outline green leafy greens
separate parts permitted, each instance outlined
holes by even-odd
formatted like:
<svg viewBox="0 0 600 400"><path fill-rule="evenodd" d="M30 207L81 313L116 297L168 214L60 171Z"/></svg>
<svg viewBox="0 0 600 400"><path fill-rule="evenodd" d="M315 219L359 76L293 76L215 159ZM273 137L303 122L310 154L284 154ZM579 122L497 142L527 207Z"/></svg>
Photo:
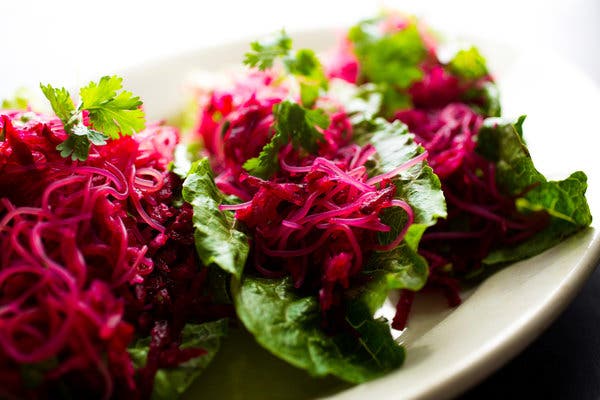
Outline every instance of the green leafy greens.
<svg viewBox="0 0 600 400"><path fill-rule="evenodd" d="M418 244L426 228L435 224L438 218L446 217L446 204L441 188L440 180L430 167L424 163L419 163L401 172L394 180L396 187L396 197L405 200L412 208L415 218L400 246L387 252L375 252L365 263L363 270L370 278L369 284L362 290L373 312L382 305L389 290L396 289L420 290L427 281L428 269L426 260L417 253ZM406 125L399 121L389 122L381 118L365 120L355 129L356 141L361 144L369 143L377 149L376 162L369 170L371 176L389 172L409 161L423 152L423 148L414 141L414 137L408 130ZM379 239L382 244L387 244L398 235L399 231L406 223L406 212L394 207L382 215L382 222L393 228L390 232L380 233Z"/></svg>
<svg viewBox="0 0 600 400"><path fill-rule="evenodd" d="M529 239L514 246L496 248L483 261L487 265L511 262L535 255L559 243L566 237L588 226L593 221L585 196L587 185L586 175L580 171L575 172L563 181L548 181L535 167L522 137L523 116L515 124L501 119L491 118L486 120L479 134L477 151L496 164L498 185L503 192L516 196L523 193L517 200L517 205L522 212L538 211L542 210L547 212L551 218L549 226Z"/></svg>
<svg viewBox="0 0 600 400"><path fill-rule="evenodd" d="M425 283L428 275L427 262L415 251L425 227L433 225L438 218L446 215L445 204L439 179L425 163L419 163L401 172L394 182L397 186L397 197L407 200L415 212L415 222L410 229L406 241L391 251L372 253L362 268L367 283L351 286L345 293L345 319L356 330L357 336L343 331L331 336L321 329L321 314L317 297L298 293L288 278L280 279L259 278L245 274L241 280L233 279L232 293L239 318L262 346L277 356L315 376L334 375L349 382L358 383L372 379L399 366L404 359L404 350L393 340L386 320L373 319L373 314L382 305L390 289L420 290ZM362 121L355 132L359 144L371 143L379 152L370 172L371 176L388 172L422 154L423 149L415 143L405 125L399 122L390 123L383 119L368 119L374 103L370 101L357 101L355 114L360 116ZM395 229L380 238L381 243L388 243L406 223L406 212L399 211L384 215L382 221Z"/></svg>
<svg viewBox="0 0 600 400"><path fill-rule="evenodd" d="M330 123L329 117L320 109L311 110L291 101L287 100L274 105L273 112L275 121L274 126L275 133L268 144L264 146L258 157L247 160L243 167L253 175L263 178L267 178L276 172L278 168L278 156L280 148L291 141L296 150L301 148L311 153L317 150L319 142L323 140L323 134L316 127L323 129L327 128Z"/></svg>
<svg viewBox="0 0 600 400"><path fill-rule="evenodd" d="M321 90L327 90L328 86L328 81L324 73L324 69L314 51L307 49L301 49L297 51L292 51L292 41L283 29L275 36L263 41L256 41L251 43L251 52L246 53L244 63L251 67L257 67L261 70L271 69L277 59L281 59L287 73L298 80L300 87L300 97L303 105L308 108L312 107L317 99Z"/></svg>
<svg viewBox="0 0 600 400"><path fill-rule="evenodd" d="M393 340L387 322L373 319L369 307L358 299L347 306L345 319L356 330L358 336L346 334L328 335L320 327L320 309L317 299L311 296L303 297L297 294L289 278L281 279L268 279L246 276L242 282L234 281L232 288L236 310L240 319L261 345L277 356L315 376L335 375L349 382L358 383L372 379L400 366L404 359L404 349Z"/></svg>
<svg viewBox="0 0 600 400"><path fill-rule="evenodd" d="M64 88L56 88L49 85L40 85L41 89L56 115L62 122L68 138L57 146L63 157L70 157L74 160L87 160L91 144L104 145L109 138L117 139L119 134L130 135L144 129L145 123L144 112L139 108L142 104L141 100L130 92L122 90L122 78L115 76L104 76L97 82L92 82L88 85L80 89L81 104L76 108L69 92ZM84 125L82 111L87 111L92 128Z"/></svg>
<svg viewBox="0 0 600 400"><path fill-rule="evenodd" d="M360 82L374 82L383 96L383 104L388 113L404 108L410 107L411 103L407 90L413 83L420 81L423 77L423 72L420 65L426 56L426 48L419 32L415 21L411 21L405 28L392 33L382 33L378 25L382 22L379 18L360 22L349 30L348 36L353 45L360 67Z"/></svg>
<svg viewBox="0 0 600 400"><path fill-rule="evenodd" d="M194 235L197 253L204 264L208 266L215 264L224 270L239 278L242 274L249 250L248 239L245 234L235 228L235 219L230 211L220 211L219 206L226 200L214 183L213 173L207 158L203 158L193 163L183 184L182 198L193 206L193 213Z"/></svg>
<svg viewBox="0 0 600 400"><path fill-rule="evenodd" d="M171 399L177 398L182 395L210 363L219 349L222 338L227 335L228 323L226 319L200 324L187 323L182 330L180 348L202 348L206 353L189 360L174 368L163 368L158 370L154 380L152 395L152 400ZM136 341L128 350L135 368L143 368L146 364L151 338L147 337Z"/></svg>

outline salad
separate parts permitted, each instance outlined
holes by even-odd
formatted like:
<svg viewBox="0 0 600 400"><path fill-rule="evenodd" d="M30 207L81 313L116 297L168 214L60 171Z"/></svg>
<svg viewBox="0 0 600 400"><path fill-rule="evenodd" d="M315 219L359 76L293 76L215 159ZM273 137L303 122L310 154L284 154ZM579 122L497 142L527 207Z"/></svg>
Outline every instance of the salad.
<svg viewBox="0 0 600 400"><path fill-rule="evenodd" d="M105 77L80 89L77 107L67 89L40 86L55 115L34 111L21 101L5 102L0 113L0 389L0 398L96 397L101 398L172 398L182 395L209 364L221 346L228 346L228 332L245 331L273 355L315 377L328 376L353 384L370 381L402 366L406 353L390 331L410 328L410 312L415 293L424 289L446 297L450 307L460 304L460 286L481 278L494 269L541 252L592 223L585 196L587 176L578 170L562 181L549 181L536 170L524 141L524 116L515 121L502 119L497 87L481 53L474 47L459 48L446 57L445 45L414 17L389 12L351 27L333 50L321 58L310 49L296 49L284 30L265 40L252 43L244 60L247 70L234 74L229 85L198 89L190 128L183 132L162 122L146 122L140 98L125 90L119 77ZM374 317L392 290L399 293L394 320Z"/></svg>

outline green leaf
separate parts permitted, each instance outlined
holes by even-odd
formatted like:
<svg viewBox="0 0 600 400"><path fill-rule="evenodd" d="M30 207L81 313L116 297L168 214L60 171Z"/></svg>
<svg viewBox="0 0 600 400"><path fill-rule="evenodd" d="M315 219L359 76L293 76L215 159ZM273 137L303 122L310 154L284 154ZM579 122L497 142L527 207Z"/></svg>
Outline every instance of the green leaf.
<svg viewBox="0 0 600 400"><path fill-rule="evenodd" d="M425 284L429 274L427 261L413 248L405 241L399 246L388 252L376 252L371 255L363 267L363 273L369 276L370 280L364 287L359 289L362 293L362 297L373 313L381 307L388 295L390 290L399 289L406 289L414 291L421 290Z"/></svg>
<svg viewBox="0 0 600 400"><path fill-rule="evenodd" d="M59 144L56 148L60 152L61 156L65 158L70 157L74 161L79 160L84 161L88 158L89 152L90 142L87 136L70 135L66 140Z"/></svg>
<svg viewBox="0 0 600 400"><path fill-rule="evenodd" d="M188 323L183 327L180 348L202 348L207 352L199 357L193 358L181 364L175 368L167 368L159 369L155 377L152 395L152 399L170 399L177 398L183 394L193 382L206 368L213 359L219 349L222 337L227 336L228 322L225 318L217 321L200 324ZM136 368L142 368L146 363L151 338L147 337L137 341L128 351Z"/></svg>
<svg viewBox="0 0 600 400"><path fill-rule="evenodd" d="M524 140L523 133L523 125L525 121L527 116L526 115L522 115L518 117L514 124L514 127L517 132L522 140Z"/></svg>
<svg viewBox="0 0 600 400"><path fill-rule="evenodd" d="M121 90L122 78L105 76L97 83L92 82L80 90L82 102L77 110L69 93L65 88L55 88L50 85L40 84L40 88L50 103L53 110L64 126L65 131L69 136L65 141L57 146L62 157L70 157L74 160L86 160L89 154L90 145L105 145L109 137L117 139L120 132L126 135L130 135L144 128L144 113L139 108L142 103L139 98L126 91L117 92ZM95 129L83 125L81 111L88 110L90 121Z"/></svg>
<svg viewBox="0 0 600 400"><path fill-rule="evenodd" d="M289 56L284 59L284 63L289 73L296 76L299 80L301 101L305 107L310 108L313 106L319 95L320 89L327 90L328 86L328 80L325 75L324 70L318 58L312 50L306 49L301 49L296 52L294 56Z"/></svg>
<svg viewBox="0 0 600 400"><path fill-rule="evenodd" d="M94 128L115 139L119 137L119 132L123 135L131 135L136 132L143 130L145 125L145 121L144 112L139 108L142 104L141 100L130 92L122 90L122 78L115 76L103 76L98 83L92 82L87 86L80 89L80 95L82 102L80 109L89 111L89 119Z"/></svg>
<svg viewBox="0 0 600 400"><path fill-rule="evenodd" d="M518 120L516 126L509 122L495 118L486 119L479 133L477 151L485 157L496 163L496 179L501 191L514 196L526 192L522 197L517 199L517 207L523 212L544 210L551 216L550 224L542 231L516 246L496 248L483 260L487 265L510 262L533 256L559 243L566 237L588 226L593 220L585 196L587 185L586 175L580 171L575 172L563 181L548 181L535 167L528 151L522 139L522 117Z"/></svg>
<svg viewBox="0 0 600 400"><path fill-rule="evenodd" d="M278 168L278 157L280 148L291 141L291 142L296 149L303 149L310 153L316 152L318 148L318 144L323 140L323 135L316 127L323 129L327 128L330 123L329 118L322 109L311 110L289 100L285 100L277 104L273 108L273 113L275 121L274 125L275 133L270 142L264 146L258 157L252 158L246 161L243 168L253 175L263 178L267 178L276 172Z"/></svg>
<svg viewBox="0 0 600 400"><path fill-rule="evenodd" d="M328 86L328 80L325 74L324 69L314 51L307 49L301 49L292 53L292 41L283 29L276 35L264 41L256 41L251 43L251 52L246 53L244 63L251 67L258 67L261 71L273 67L274 63L276 59L281 59L286 70L287 74L294 76L298 81L300 88L300 95L302 104L307 108L311 108L319 97L320 89L326 90Z"/></svg>
<svg viewBox="0 0 600 400"><path fill-rule="evenodd" d="M311 84L300 83L300 94L301 102L304 106L308 107L312 107L318 98L319 96L319 87Z"/></svg>
<svg viewBox="0 0 600 400"><path fill-rule="evenodd" d="M66 125L72 124L71 119L76 112L74 104L69 92L64 88L54 88L49 84L45 86L40 83L40 87L45 96L49 101L54 112L59 119Z"/></svg>
<svg viewBox="0 0 600 400"><path fill-rule="evenodd" d="M251 43L251 51L245 54L244 64L245 64L251 67L258 67L261 71L272 67L275 59L282 57L287 56L291 50L292 46L292 41L285 31L286 30L281 30L278 34L263 41L255 41Z"/></svg>
<svg viewBox="0 0 600 400"><path fill-rule="evenodd" d="M455 75L461 78L472 80L478 79L488 75L488 71L485 58L483 57L475 46L471 46L469 49L462 49L457 52L448 64L448 70Z"/></svg>
<svg viewBox="0 0 600 400"><path fill-rule="evenodd" d="M483 116L492 117L499 117L501 114L501 107L499 90L495 83L487 81L482 83L476 82L475 86L467 89L462 96L463 101L469 104L473 108L475 112Z"/></svg>
<svg viewBox="0 0 600 400"><path fill-rule="evenodd" d="M422 162L402 171L393 179L397 189L396 197L405 200L411 207L416 218L407 235L410 247L416 249L421 236L426 227L434 225L439 217L446 218L446 206L439 179L428 165ZM423 148L414 141L414 137L408 130L407 126L399 121L389 122L381 118L377 118L373 121L363 124L357 131L357 141L362 144L370 143L377 151L376 156L376 164L369 169L370 176L387 173L406 163L423 152ZM398 223L404 214L403 211L396 210L385 214L383 222L399 229L402 225ZM380 241L388 244L399 231L396 229L387 234L380 235Z"/></svg>
<svg viewBox="0 0 600 400"><path fill-rule="evenodd" d="M101 132L86 127L87 131L87 135L90 142L95 145L102 146L100 145L105 145L107 140L108 140L108 137Z"/></svg>
<svg viewBox="0 0 600 400"><path fill-rule="evenodd" d="M366 303L359 299L348 304L346 311L346 319L359 335L340 333L333 335L326 334L320 327L320 311L317 299L313 297L302 297L296 293L289 278L274 280L246 276L242 282L234 280L232 288L236 310L241 321L254 336L258 343L275 355L295 366L304 369L313 376L323 376L331 374L349 382L358 383L364 382L382 375L400 366L404 359L404 349L393 340L389 327L385 321L373 319L371 311Z"/></svg>
<svg viewBox="0 0 600 400"><path fill-rule="evenodd" d="M376 27L380 23L380 19L363 21L350 29L348 37L353 44L359 63L363 81L387 84L396 89L407 89L414 83L422 79L423 75L420 64L426 57L426 49L415 22L411 22L402 30L391 33L383 33Z"/></svg>
<svg viewBox="0 0 600 400"><path fill-rule="evenodd" d="M446 206L439 179L425 162L421 162L400 172L393 180L396 186L396 197L405 201L411 206L414 214L414 220L400 245L388 252L376 252L371 255L363 268L363 272L370 277L369 283L361 290L366 302L372 310L379 309L391 289L421 290L428 277L428 268L426 260L417 253L418 245L424 231L436 223L438 218L447 217ZM376 148L375 163L368 168L370 176L388 173L423 153L423 148L417 144L405 124L399 121L389 122L381 118L370 121L366 121L356 128L356 140L361 144L369 143ZM383 244L391 243L407 223L407 213L397 206L383 211L381 221L393 229L389 232L379 234L379 241Z"/></svg>
<svg viewBox="0 0 600 400"><path fill-rule="evenodd" d="M249 248L248 239L245 234L236 229L234 217L232 211L220 211L218 206L224 202L223 196L217 188L214 182L213 174L207 157L193 163L183 184L182 195L183 199L192 205L195 243L198 256L205 265L215 264L224 270L240 278L248 255Z"/></svg>

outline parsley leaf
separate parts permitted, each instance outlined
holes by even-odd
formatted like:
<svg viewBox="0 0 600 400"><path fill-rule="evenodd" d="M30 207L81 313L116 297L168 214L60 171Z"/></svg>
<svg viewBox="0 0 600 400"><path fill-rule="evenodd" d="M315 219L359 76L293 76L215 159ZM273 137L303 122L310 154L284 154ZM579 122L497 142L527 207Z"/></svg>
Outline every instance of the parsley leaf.
<svg viewBox="0 0 600 400"><path fill-rule="evenodd" d="M261 71L272 67L276 58L287 56L291 50L292 46L292 39L286 34L285 30L281 30L278 36L272 37L262 41L255 41L250 44L252 51L245 54L244 64L245 64L251 67L258 67Z"/></svg>
<svg viewBox="0 0 600 400"><path fill-rule="evenodd" d="M310 107L314 104L318 97L319 93L319 89L327 90L328 86L328 81L325 75L324 70L317 56L312 50L306 49L302 49L297 51L293 57L287 57L284 61L286 67L289 73L296 76L300 84L300 91L301 101L303 105Z"/></svg>
<svg viewBox="0 0 600 400"><path fill-rule="evenodd" d="M60 151L61 156L65 158L71 156L72 160L76 160L85 161L89 154L90 140L86 136L70 135L65 141L57 145L56 149Z"/></svg>
<svg viewBox="0 0 600 400"><path fill-rule="evenodd" d="M65 126L72 123L70 121L75 111L75 106L68 91L64 88L55 88L48 84L47 86L40 85L40 87L45 96L49 101L52 108L57 117L62 121Z"/></svg>
<svg viewBox="0 0 600 400"><path fill-rule="evenodd" d="M142 104L141 100L128 91L117 92L122 89L122 78L115 76L103 76L98 83L92 82L87 86L80 89L80 94L82 102L81 108L88 111L90 120L94 127L102 131L111 138L116 139L119 137L119 133L126 135L130 135L143 129L145 123L144 112L139 108Z"/></svg>
<svg viewBox="0 0 600 400"><path fill-rule="evenodd" d="M331 121L322 109L307 109L296 103L287 100L274 105L273 110L275 122L274 126L275 134L269 143L264 146L258 157L252 158L246 161L244 168L253 175L263 178L266 178L275 173L278 167L278 158L279 150L287 143L291 142L296 149L302 148L308 152L313 153L317 151L319 142L323 141L323 135L316 127L323 129L327 128Z"/></svg>
<svg viewBox="0 0 600 400"><path fill-rule="evenodd" d="M88 158L90 145L105 145L108 138L118 139L119 134L130 135L137 131L143 130L145 122L144 113L139 107L143 104L138 97L134 97L131 92L122 91L122 78L115 76L103 76L98 83L92 82L80 90L81 104L76 108L69 92L64 88L56 88L50 85L40 85L41 90L49 101L54 112L63 123L65 131L69 136L65 141L56 146L62 157L70 157L74 160L84 161ZM93 129L83 124L82 110L88 111L90 123L96 129Z"/></svg>
<svg viewBox="0 0 600 400"><path fill-rule="evenodd" d="M320 89L327 90L328 86L328 81L325 74L324 69L315 53L309 49L301 49L295 52L292 51L292 41L283 29L278 36L270 38L262 42L251 42L251 52L246 53L244 63L251 67L257 67L261 70L271 68L277 58L281 59L287 73L297 79L300 87L300 95L302 104L307 107L312 107L317 99L319 94Z"/></svg>

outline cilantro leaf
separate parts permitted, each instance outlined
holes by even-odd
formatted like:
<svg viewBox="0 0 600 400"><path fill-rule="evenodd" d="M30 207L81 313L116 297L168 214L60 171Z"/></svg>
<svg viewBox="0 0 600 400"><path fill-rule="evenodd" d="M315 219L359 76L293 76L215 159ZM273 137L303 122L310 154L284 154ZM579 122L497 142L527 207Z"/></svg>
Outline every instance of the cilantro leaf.
<svg viewBox="0 0 600 400"><path fill-rule="evenodd" d="M117 92L122 89L122 78L115 76L103 76L98 83L92 82L87 86L80 89L80 95L82 102L80 108L89 112L90 121L95 128L103 132L111 138L117 139L120 133L124 135L130 135L143 129L145 123L144 112L139 108L142 104L141 100L130 92L124 90L118 93Z"/></svg>
<svg viewBox="0 0 600 400"><path fill-rule="evenodd" d="M319 60L313 51L308 49L302 49L297 51L295 55L285 58L284 62L289 73L297 77L300 84L300 95L302 104L307 107L312 107L319 96L319 89L327 90L328 86L328 80L325 75L324 70Z"/></svg>
<svg viewBox="0 0 600 400"><path fill-rule="evenodd" d="M76 108L69 92L64 88L56 88L50 85L40 84L40 88L49 101L54 112L62 122L68 138L56 147L62 157L70 157L74 160L85 161L88 157L91 144L99 146L104 145L109 138L117 139L119 134L130 135L137 131L144 129L144 112L138 108L143 104L139 99L126 90L118 93L122 88L122 78L105 76L97 83L92 82L80 90L81 104ZM89 118L95 130L83 124L82 110L88 111Z"/></svg>
<svg viewBox="0 0 600 400"><path fill-rule="evenodd" d="M439 179L426 163L419 163L403 171L392 180L397 188L395 196L407 202L414 212L414 221L408 230L401 245L387 252L374 252L365 263L363 270L369 277L369 283L361 290L366 302L373 311L381 306L390 289L399 289L420 290L427 280L428 268L426 260L417 253L418 244L424 231L440 218L446 217L446 206ZM399 121L389 122L381 118L368 121L364 121L356 128L356 138L359 144L372 144L376 149L375 163L369 168L370 177L391 171L422 153L424 149L415 142L413 134L409 133L407 126ZM403 210L396 207L383 211L382 222L393 228L390 232L378 234L378 238L381 244L390 243L400 232L407 222L407 213Z"/></svg>
<svg viewBox="0 0 600 400"><path fill-rule="evenodd" d="M468 88L462 96L462 99L478 114L489 117L499 117L501 114L501 107L499 90L494 82L484 81L486 82L474 82L473 87Z"/></svg>
<svg viewBox="0 0 600 400"><path fill-rule="evenodd" d="M470 79L477 79L487 75L488 71L485 58L483 57L475 46L472 46L467 49L462 49L457 52L448 64L448 69L455 75L461 78Z"/></svg>
<svg viewBox="0 0 600 400"><path fill-rule="evenodd" d="M359 63L362 80L382 84L387 84L394 88L402 90L408 89L412 84L422 79L423 75L420 65L426 55L426 49L417 27L416 23L412 22L403 29L393 33L380 33L377 27L379 20L366 20L351 28L348 37L353 44Z"/></svg>
<svg viewBox="0 0 600 400"><path fill-rule="evenodd" d="M275 121L274 127L275 133L270 142L264 146L258 157L252 158L246 161L244 168L253 175L263 178L266 178L275 173L278 167L278 160L279 150L287 143L291 142L296 149L302 148L308 152L313 153L317 151L318 145L323 139L323 135L316 127L323 129L327 128L331 121L322 109L307 109L298 104L288 100L276 104L273 108L273 112Z"/></svg>
<svg viewBox="0 0 600 400"><path fill-rule="evenodd" d="M292 41L283 29L278 35L261 42L257 41L251 43L251 52L246 53L244 63L251 67L258 67L261 71L273 67L274 63L277 58L281 59L287 73L295 77L298 81L300 88L300 95L302 104L309 108L313 106L319 95L320 88L326 90L328 86L328 80L325 74L324 69L315 53L309 49L301 49L295 52L292 51Z"/></svg>
<svg viewBox="0 0 600 400"><path fill-rule="evenodd" d="M45 96L49 101L52 108L57 117L62 121L64 125L72 124L71 119L76 111L75 106L69 92L64 88L54 88L49 84L45 86L40 83L40 87Z"/></svg>
<svg viewBox="0 0 600 400"><path fill-rule="evenodd" d="M292 46L292 41L285 31L286 30L281 30L278 35L274 36L262 41L255 41L250 44L252 51L245 54L244 64L245 64L251 67L258 67L261 71L272 67L276 58L287 56L291 50Z"/></svg>
<svg viewBox="0 0 600 400"><path fill-rule="evenodd" d="M76 124L70 130L71 133L65 141L57 145L56 149L60 151L61 156L65 158L70 157L75 161L76 160L84 161L88 158L90 145L92 144L99 145L105 145L108 138L102 133L89 128L80 123Z"/></svg>
<svg viewBox="0 0 600 400"><path fill-rule="evenodd" d="M56 149L60 151L60 155L65 158L70 157L75 161L77 160L84 161L88 158L90 145L90 141L87 136L70 135L67 139L61 143L57 145Z"/></svg>

